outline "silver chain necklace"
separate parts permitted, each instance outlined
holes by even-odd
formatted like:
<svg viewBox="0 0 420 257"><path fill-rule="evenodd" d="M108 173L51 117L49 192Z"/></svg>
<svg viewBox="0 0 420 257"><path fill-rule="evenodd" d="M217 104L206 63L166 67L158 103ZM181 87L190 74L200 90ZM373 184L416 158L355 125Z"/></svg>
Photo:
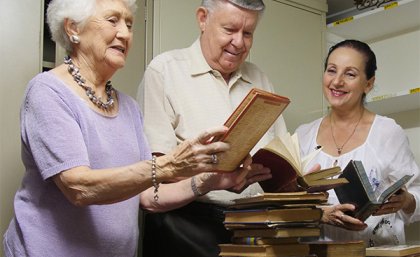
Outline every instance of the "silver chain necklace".
<svg viewBox="0 0 420 257"><path fill-rule="evenodd" d="M335 138L333 131L332 121L332 117L330 113L330 128L332 137L337 150L338 155L340 156L344 147L347 143L352 137L354 135L357 128L364 114L364 108L362 112L362 113L353 130L351 134L350 135L341 146L338 145Z"/></svg>
<svg viewBox="0 0 420 257"><path fill-rule="evenodd" d="M105 91L107 96L107 100L106 102L102 102L101 97L96 97L95 92L91 87L85 85L86 80L82 77L80 73L79 68L74 65L70 56L66 56L65 58L64 56L64 63L68 65L68 71L71 75L76 83L80 86L85 90L88 97L95 105L101 109L103 109L107 110L113 106L114 102L114 100L112 94L114 90L112 86L111 81L107 81L105 88Z"/></svg>

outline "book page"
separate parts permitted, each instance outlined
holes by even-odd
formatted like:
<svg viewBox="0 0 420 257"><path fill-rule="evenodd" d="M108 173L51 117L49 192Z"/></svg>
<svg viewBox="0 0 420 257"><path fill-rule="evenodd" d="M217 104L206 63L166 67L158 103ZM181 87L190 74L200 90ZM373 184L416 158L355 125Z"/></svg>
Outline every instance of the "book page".
<svg viewBox="0 0 420 257"><path fill-rule="evenodd" d="M300 168L300 164L296 162L296 160L292 153L289 151L291 142L290 138L289 136L289 140L282 140L278 137L275 137L268 145L263 148L266 149L282 157L288 161L293 167L296 172L298 172L299 177L300 176L302 175L299 169Z"/></svg>

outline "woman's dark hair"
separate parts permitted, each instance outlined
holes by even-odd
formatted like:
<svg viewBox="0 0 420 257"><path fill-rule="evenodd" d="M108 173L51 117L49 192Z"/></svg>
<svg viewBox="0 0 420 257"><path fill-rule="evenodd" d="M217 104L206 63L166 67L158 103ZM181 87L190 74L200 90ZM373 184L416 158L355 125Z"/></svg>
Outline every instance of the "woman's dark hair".
<svg viewBox="0 0 420 257"><path fill-rule="evenodd" d="M376 57L374 53L371 49L366 43L356 40L352 39L348 39L340 42L336 44L329 49L328 54L325 60L324 65L324 71L326 70L329 58L331 53L335 50L342 47L352 48L360 53L365 56L366 63L365 72L367 79L369 79L375 76L375 72L377 68L376 61Z"/></svg>

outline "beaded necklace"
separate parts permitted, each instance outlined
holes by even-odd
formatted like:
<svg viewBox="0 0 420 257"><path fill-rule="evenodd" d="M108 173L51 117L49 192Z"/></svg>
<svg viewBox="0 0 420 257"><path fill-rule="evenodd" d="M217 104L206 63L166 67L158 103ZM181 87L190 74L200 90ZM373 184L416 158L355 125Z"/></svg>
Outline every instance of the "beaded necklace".
<svg viewBox="0 0 420 257"><path fill-rule="evenodd" d="M107 97L107 101L103 102L100 97L96 97L95 92L91 87L85 85L86 80L82 77L80 73L79 68L74 65L70 56L66 56L65 58L64 56L64 63L68 65L68 71L71 75L76 83L85 90L88 97L95 105L101 109L103 109L107 110L113 107L114 101L112 94L114 90L112 86L111 81L107 81L105 88L105 90Z"/></svg>

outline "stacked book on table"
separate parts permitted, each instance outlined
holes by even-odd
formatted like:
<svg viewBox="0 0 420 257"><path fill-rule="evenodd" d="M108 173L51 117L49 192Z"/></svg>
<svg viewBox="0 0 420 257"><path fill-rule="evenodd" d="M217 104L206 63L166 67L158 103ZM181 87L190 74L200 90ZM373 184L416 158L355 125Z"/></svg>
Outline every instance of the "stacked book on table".
<svg viewBox="0 0 420 257"><path fill-rule="evenodd" d="M327 194L321 192L317 193L297 192L291 192L289 193L267 193L247 198L238 199L225 214L225 219L224 224L227 229L233 231L233 236L231 244L220 244L220 256L230 257L237 256L252 257L314 256L310 252L310 246L299 242L301 238L318 238L320 231L319 225L322 214L322 210L316 206L327 202Z"/></svg>

